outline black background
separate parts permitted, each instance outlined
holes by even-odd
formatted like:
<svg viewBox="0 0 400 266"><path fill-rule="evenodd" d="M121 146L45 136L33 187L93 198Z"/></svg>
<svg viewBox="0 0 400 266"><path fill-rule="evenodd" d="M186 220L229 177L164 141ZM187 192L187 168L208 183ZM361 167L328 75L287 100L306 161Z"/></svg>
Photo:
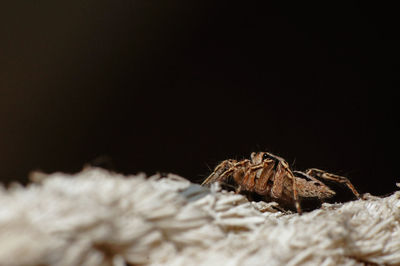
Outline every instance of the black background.
<svg viewBox="0 0 400 266"><path fill-rule="evenodd" d="M77 172L87 163L101 164L127 174L143 171L149 174L156 172L173 172L197 182L202 180L219 161L229 158L245 158L253 151L268 150L287 159L296 169L303 170L309 167L317 167L348 176L362 193L384 194L395 190L395 181L399 182L397 149L399 132L396 112L398 80L399 38L394 7L343 2L272 3L213 1L178 1L128 0L121 1L85 0L79 1L10 1L0 10L0 175L3 182L18 180L25 183L31 170Z"/></svg>

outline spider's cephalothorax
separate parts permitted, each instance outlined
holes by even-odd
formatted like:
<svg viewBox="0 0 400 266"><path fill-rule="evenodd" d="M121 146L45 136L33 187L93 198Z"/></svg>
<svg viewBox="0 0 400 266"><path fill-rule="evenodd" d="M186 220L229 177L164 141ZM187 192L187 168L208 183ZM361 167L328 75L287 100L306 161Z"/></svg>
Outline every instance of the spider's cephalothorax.
<svg viewBox="0 0 400 266"><path fill-rule="evenodd" d="M237 193L242 193L251 197L256 196L265 201L277 201L282 208L296 209L298 213L302 212L300 200L315 199L322 201L333 197L336 193L327 186L323 181L339 183L346 185L355 196L359 198L359 194L349 180L344 177L328 173L324 171L314 168L309 169L304 172L296 171L291 170L287 162L282 158L267 152L253 152L250 159L239 161L229 159L220 163L202 185L208 185L215 182L219 182L224 185L233 187Z"/></svg>

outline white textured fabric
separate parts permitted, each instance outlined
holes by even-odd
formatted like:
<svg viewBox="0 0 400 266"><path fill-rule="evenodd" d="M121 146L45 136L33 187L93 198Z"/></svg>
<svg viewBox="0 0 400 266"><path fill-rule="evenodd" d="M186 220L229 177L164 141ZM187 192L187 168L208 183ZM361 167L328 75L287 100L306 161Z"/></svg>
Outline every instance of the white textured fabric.
<svg viewBox="0 0 400 266"><path fill-rule="evenodd" d="M250 203L243 196L220 191L214 186L210 193L196 200L189 200L182 192L193 184L173 174L166 178L152 177L148 179L141 175L127 177L100 169L90 168L75 175L69 175L58 173L46 176L42 180L27 187L15 186L9 189L0 188L0 265L122 265L128 264L161 265L361 265L369 263L400 265L400 191L386 198L370 197L366 200L359 200L337 205L324 204L322 208L302 215L282 213L271 207L276 203ZM34 178L42 179L37 173Z"/></svg>

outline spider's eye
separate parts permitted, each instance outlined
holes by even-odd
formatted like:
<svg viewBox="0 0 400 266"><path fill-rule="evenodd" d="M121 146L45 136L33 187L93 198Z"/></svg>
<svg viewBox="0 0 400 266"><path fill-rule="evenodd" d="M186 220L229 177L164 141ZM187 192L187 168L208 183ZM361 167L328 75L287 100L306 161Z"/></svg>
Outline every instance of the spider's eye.
<svg viewBox="0 0 400 266"><path fill-rule="evenodd" d="M264 153L262 159L263 160L267 159L268 157L269 159L269 155L266 153Z"/></svg>

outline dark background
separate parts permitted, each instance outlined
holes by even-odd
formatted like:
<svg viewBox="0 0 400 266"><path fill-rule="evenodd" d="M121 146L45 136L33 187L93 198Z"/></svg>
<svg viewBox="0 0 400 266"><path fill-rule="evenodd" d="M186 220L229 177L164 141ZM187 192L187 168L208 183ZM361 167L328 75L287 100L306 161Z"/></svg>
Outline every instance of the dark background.
<svg viewBox="0 0 400 266"><path fill-rule="evenodd" d="M328 3L258 3L251 1L236 3L225 1L180 1L128 0L121 1L85 0L79 1L9 1L0 5L0 176L3 182L17 181L26 182L30 170L77 172L87 163L99 164L127 174L143 171L149 174L156 172L173 172L197 182L201 181L220 160L248 157L251 151L268 150L285 158L299 170L316 167L348 176L362 193L384 194L395 190L395 183L400 181L398 172L399 122L396 112L398 80L399 38L395 8L390 6L332 2Z"/></svg>

